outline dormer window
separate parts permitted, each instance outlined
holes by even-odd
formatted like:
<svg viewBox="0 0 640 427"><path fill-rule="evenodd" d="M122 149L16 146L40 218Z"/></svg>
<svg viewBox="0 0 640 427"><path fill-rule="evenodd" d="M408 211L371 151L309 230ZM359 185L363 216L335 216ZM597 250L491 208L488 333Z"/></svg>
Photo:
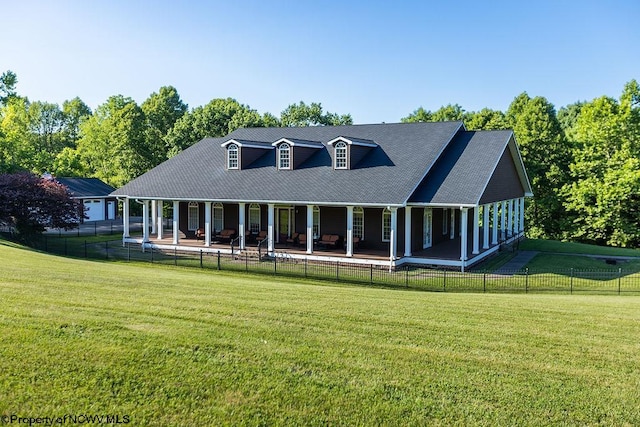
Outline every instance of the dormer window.
<svg viewBox="0 0 640 427"><path fill-rule="evenodd" d="M377 145L374 141L358 138L340 136L326 143L327 145L333 147L333 165L334 169L351 169L355 167L369 151L377 147Z"/></svg>
<svg viewBox="0 0 640 427"><path fill-rule="evenodd" d="M335 144L335 169L347 169L347 143L341 141Z"/></svg>
<svg viewBox="0 0 640 427"><path fill-rule="evenodd" d="M239 153L238 155L239 150L238 145L233 143L227 146L227 168L230 169L238 169L239 161Z"/></svg>
<svg viewBox="0 0 640 427"><path fill-rule="evenodd" d="M290 169L291 161L291 146L287 143L280 143L278 150L278 165L279 169Z"/></svg>

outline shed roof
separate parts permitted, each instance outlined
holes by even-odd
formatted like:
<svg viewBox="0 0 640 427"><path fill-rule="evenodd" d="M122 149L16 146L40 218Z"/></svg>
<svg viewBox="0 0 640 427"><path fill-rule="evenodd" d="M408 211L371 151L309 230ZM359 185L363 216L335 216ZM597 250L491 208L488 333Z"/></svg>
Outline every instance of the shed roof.
<svg viewBox="0 0 640 427"><path fill-rule="evenodd" d="M74 197L83 198L103 198L108 196L116 189L97 178L61 177L62 178L55 177L56 181L66 186Z"/></svg>

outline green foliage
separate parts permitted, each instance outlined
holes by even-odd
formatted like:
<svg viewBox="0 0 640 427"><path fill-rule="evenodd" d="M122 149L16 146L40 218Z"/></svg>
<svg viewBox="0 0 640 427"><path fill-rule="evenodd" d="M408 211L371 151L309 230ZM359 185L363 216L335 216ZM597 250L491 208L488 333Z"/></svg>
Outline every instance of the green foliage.
<svg viewBox="0 0 640 427"><path fill-rule="evenodd" d="M85 414L88 408L108 408L108 412L131 415L131 425L585 425L640 425L640 396L637 392L637 368L640 358L635 341L640 310L635 297L452 294L409 292L331 285L246 275L203 272L192 270L71 260L0 245L0 256L5 262L0 278L4 306L0 319L0 414L34 414L34 407L48 414Z"/></svg>
<svg viewBox="0 0 640 427"><path fill-rule="evenodd" d="M13 72L11 70L7 70L0 75L0 106L6 105L9 100L16 95L15 87L17 84L17 75Z"/></svg>
<svg viewBox="0 0 640 427"><path fill-rule="evenodd" d="M188 109L187 105L183 103L174 87L170 86L166 87L161 87L158 93L152 93L149 97L141 106L144 113L146 122L145 133L145 148L144 155L150 167L154 167L167 159L167 146L166 137L178 120L184 116Z"/></svg>
<svg viewBox="0 0 640 427"><path fill-rule="evenodd" d="M299 104L291 104L286 109L281 112L280 125L284 127L310 126L323 125L331 126L344 125L349 125L353 122L350 114L340 115L336 113L324 112L320 103L312 103L308 105L301 101Z"/></svg>

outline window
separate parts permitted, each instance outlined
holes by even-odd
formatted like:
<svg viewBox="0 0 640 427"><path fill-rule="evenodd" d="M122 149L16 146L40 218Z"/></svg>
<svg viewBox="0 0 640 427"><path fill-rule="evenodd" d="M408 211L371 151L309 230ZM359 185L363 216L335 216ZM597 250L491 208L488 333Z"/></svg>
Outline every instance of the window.
<svg viewBox="0 0 640 427"><path fill-rule="evenodd" d="M390 241L391 231L391 211L387 209L384 209L382 215L382 241L384 242L388 242Z"/></svg>
<svg viewBox="0 0 640 427"><path fill-rule="evenodd" d="M432 246L432 209L426 208L423 214L423 248L428 248Z"/></svg>
<svg viewBox="0 0 640 427"><path fill-rule="evenodd" d="M239 163L239 149L238 145L234 144L230 144L227 149L228 160L227 165L228 169L238 169Z"/></svg>
<svg viewBox="0 0 640 427"><path fill-rule="evenodd" d="M363 208L359 207L354 207L353 212L353 237L356 237L364 241L364 215Z"/></svg>
<svg viewBox="0 0 640 427"><path fill-rule="evenodd" d="M214 203L213 208L213 229L217 232L221 231L224 227L224 216L223 205L220 203Z"/></svg>
<svg viewBox="0 0 640 427"><path fill-rule="evenodd" d="M316 238L320 236L320 211L318 206L314 206L313 211L313 232L314 238Z"/></svg>
<svg viewBox="0 0 640 427"><path fill-rule="evenodd" d="M448 222L448 209L443 209L442 220L442 234L445 235L448 233L447 220Z"/></svg>
<svg viewBox="0 0 640 427"><path fill-rule="evenodd" d="M455 209L451 209L450 214L451 212L450 219L450 239L454 239L455 235L455 215L456 217Z"/></svg>
<svg viewBox="0 0 640 427"><path fill-rule="evenodd" d="M281 143L278 149L279 155L279 169L290 169L290 158L291 150L290 145L286 143Z"/></svg>
<svg viewBox="0 0 640 427"><path fill-rule="evenodd" d="M196 231L199 227L199 204L196 202L190 202L188 206L188 231Z"/></svg>
<svg viewBox="0 0 640 427"><path fill-rule="evenodd" d="M249 207L249 228L250 232L255 234L261 232L261 210L259 204L251 204Z"/></svg>
<svg viewBox="0 0 640 427"><path fill-rule="evenodd" d="M335 144L335 169L347 169L347 144L341 141Z"/></svg>

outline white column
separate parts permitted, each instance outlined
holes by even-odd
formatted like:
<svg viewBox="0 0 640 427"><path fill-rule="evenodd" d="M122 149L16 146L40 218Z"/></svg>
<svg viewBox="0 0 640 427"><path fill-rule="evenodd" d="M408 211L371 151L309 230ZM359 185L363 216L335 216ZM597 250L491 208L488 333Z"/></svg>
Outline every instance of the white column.
<svg viewBox="0 0 640 427"><path fill-rule="evenodd" d="M176 245L179 243L179 201L174 201L173 204L173 244Z"/></svg>
<svg viewBox="0 0 640 427"><path fill-rule="evenodd" d="M407 206L405 208L405 246L404 257L408 257L412 256L412 218L411 213L412 215L411 207ZM447 219L442 219L445 220Z"/></svg>
<svg viewBox="0 0 640 427"><path fill-rule="evenodd" d="M271 254L274 250L274 220L275 204L268 204L268 252Z"/></svg>
<svg viewBox="0 0 640 427"><path fill-rule="evenodd" d="M123 204L123 239L125 238L129 238L130 236L130 219L129 200L130 199L126 198L122 200Z"/></svg>
<svg viewBox="0 0 640 427"><path fill-rule="evenodd" d="M472 254L479 254L479 219L480 221L479 214L479 207L478 205L473 208L473 237Z"/></svg>
<svg viewBox="0 0 640 427"><path fill-rule="evenodd" d="M507 235L512 237L514 228L513 223L514 216L513 213L513 207L514 209L513 199L508 200L508 208Z"/></svg>
<svg viewBox="0 0 640 427"><path fill-rule="evenodd" d="M211 246L211 217L212 209L211 211L212 203L213 202L207 201L205 204L205 246Z"/></svg>
<svg viewBox="0 0 640 427"><path fill-rule="evenodd" d="M397 208L393 207L391 209L390 207L391 217L390 242L390 260L392 261L396 259L397 255Z"/></svg>
<svg viewBox="0 0 640 427"><path fill-rule="evenodd" d="M520 220L519 210L520 206L519 199L515 199L514 202L514 222L513 233L515 237L519 232L519 218Z"/></svg>
<svg viewBox="0 0 640 427"><path fill-rule="evenodd" d="M467 260L467 235L468 213L468 208L460 208L461 210L461 256L460 258L463 262Z"/></svg>
<svg viewBox="0 0 640 427"><path fill-rule="evenodd" d="M490 244L489 237L490 221L490 217L489 212L490 206L489 204L485 204L484 206L483 204L483 249L488 249Z"/></svg>
<svg viewBox="0 0 640 427"><path fill-rule="evenodd" d="M245 249L245 209L245 203L239 203L239 217L238 221L239 225L238 226L239 230L238 230L240 238L239 239L240 249L243 250Z"/></svg>
<svg viewBox="0 0 640 427"><path fill-rule="evenodd" d="M520 226L519 230L522 234L524 231L524 219L525 203L525 199L526 198L522 197L520 199L520 221L519 219Z"/></svg>
<svg viewBox="0 0 640 427"><path fill-rule="evenodd" d="M156 216L157 228L157 238L162 240L163 236L163 201L158 199L156 208L157 210Z"/></svg>
<svg viewBox="0 0 640 427"><path fill-rule="evenodd" d="M506 210L507 202L503 200L501 203L501 240L505 240L506 238Z"/></svg>
<svg viewBox="0 0 640 427"><path fill-rule="evenodd" d="M313 211L314 205L307 205L307 232L306 230L307 238L307 245L306 254L313 254Z"/></svg>
<svg viewBox="0 0 640 427"><path fill-rule="evenodd" d="M151 234L156 234L157 232L157 202L156 200L152 200L151 205Z"/></svg>
<svg viewBox="0 0 640 427"><path fill-rule="evenodd" d="M493 203L493 211L492 213L493 217L492 240L492 244L497 246L498 242L498 232L499 228L498 215L499 204L500 203L497 202Z"/></svg>
<svg viewBox="0 0 640 427"><path fill-rule="evenodd" d="M347 206L347 213L346 244L346 257L352 257L353 255L353 206Z"/></svg>
<svg viewBox="0 0 640 427"><path fill-rule="evenodd" d="M143 235L142 242L145 243L149 242L149 201L144 199L143 204Z"/></svg>

